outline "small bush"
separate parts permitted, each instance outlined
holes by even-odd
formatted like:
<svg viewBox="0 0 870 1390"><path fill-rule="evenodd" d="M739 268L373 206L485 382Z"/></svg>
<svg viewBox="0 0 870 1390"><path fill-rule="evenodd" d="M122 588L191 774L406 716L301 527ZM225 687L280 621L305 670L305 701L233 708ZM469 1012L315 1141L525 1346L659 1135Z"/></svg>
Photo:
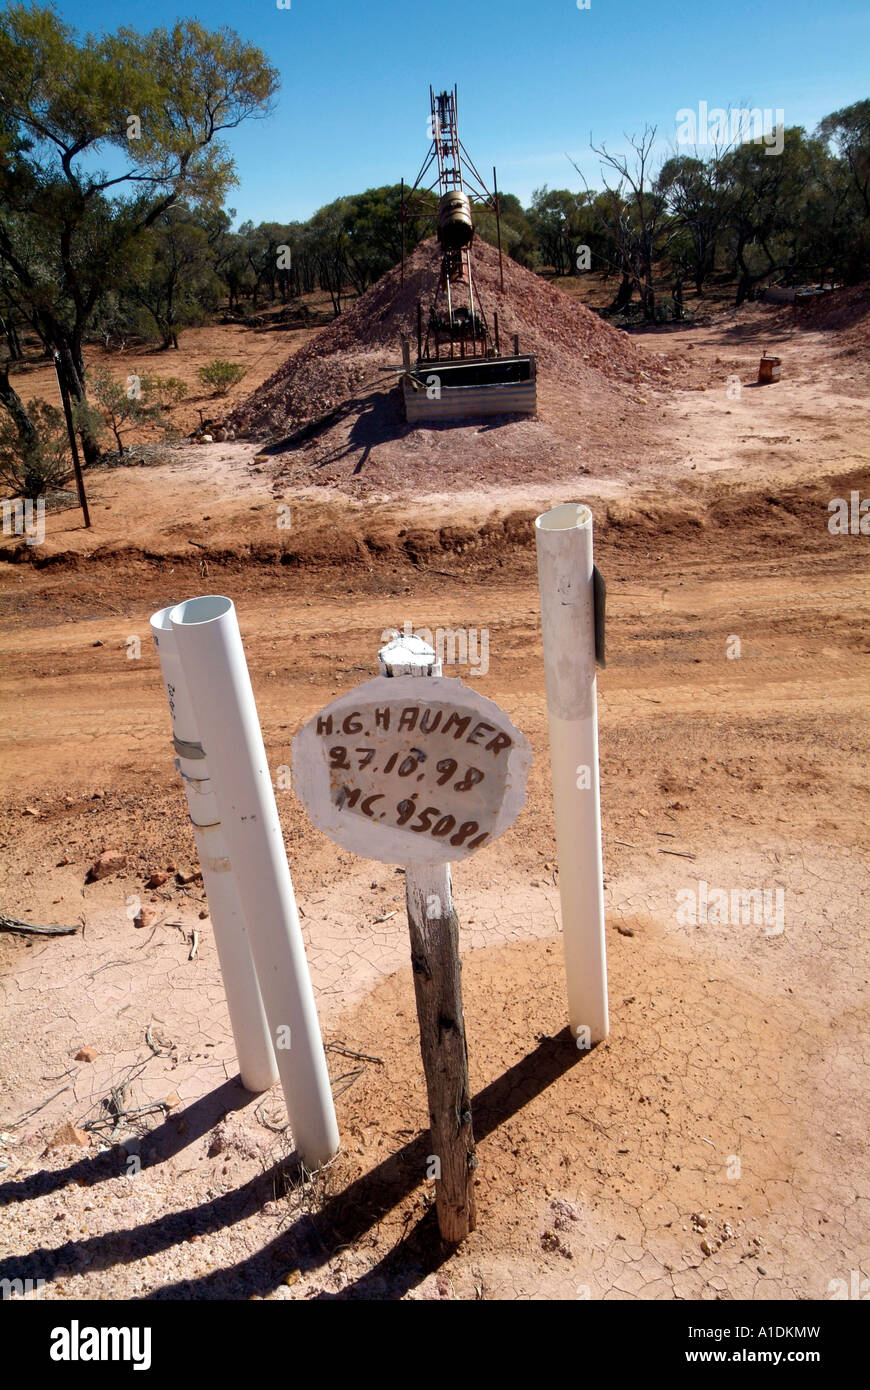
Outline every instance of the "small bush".
<svg viewBox="0 0 870 1390"><path fill-rule="evenodd" d="M220 359L214 359L198 370L198 376L203 385L211 387L215 395L223 395L246 375L246 369L239 364Z"/></svg>
<svg viewBox="0 0 870 1390"><path fill-rule="evenodd" d="M147 374L141 377L141 384L143 396L148 402L162 409L168 408L178 403L187 396L187 386L182 380L172 377L161 377L157 375Z"/></svg>
<svg viewBox="0 0 870 1390"><path fill-rule="evenodd" d="M119 459L123 459L124 452L123 433L128 430L154 425L168 434L172 432L172 427L161 415L166 403L159 400L159 394L180 399L178 388L185 394L184 384L172 378L139 377L138 373L129 373L124 384L106 368L99 365L88 372L88 385L106 424L112 429L117 445Z"/></svg>
<svg viewBox="0 0 870 1390"><path fill-rule="evenodd" d="M60 409L41 399L35 399L28 405L27 412L35 432L36 442L32 448L26 450L11 418L5 411L0 411L0 479L21 495L34 498L49 490L61 487L68 479L72 470L68 436L64 416Z"/></svg>

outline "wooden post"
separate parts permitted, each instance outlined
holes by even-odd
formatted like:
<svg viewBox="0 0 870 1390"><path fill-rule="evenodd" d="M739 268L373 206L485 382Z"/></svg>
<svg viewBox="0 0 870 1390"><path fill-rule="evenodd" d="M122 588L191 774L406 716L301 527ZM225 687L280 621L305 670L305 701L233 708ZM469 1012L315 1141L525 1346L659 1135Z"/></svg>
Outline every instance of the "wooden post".
<svg viewBox="0 0 870 1390"><path fill-rule="evenodd" d="M405 222L406 216L404 191L405 187L403 177L401 183L401 205L400 210L401 232L401 285L404 286L405 274Z"/></svg>
<svg viewBox="0 0 870 1390"><path fill-rule="evenodd" d="M500 289L504 294L504 284L501 231L500 226L500 206L497 181L497 175L495 165L493 171L494 204L496 219L499 261Z"/></svg>
<svg viewBox="0 0 870 1390"><path fill-rule="evenodd" d="M453 905L449 865L407 865L405 869L407 911L421 1050L429 1107L432 1154L435 1163L436 1203L439 1230L446 1243L459 1244L476 1226L474 1171L477 1165L473 1134L458 941L458 920ZM397 638L379 652L380 671L387 676L414 674L423 678L441 675L441 664L432 648L415 637Z"/></svg>
<svg viewBox="0 0 870 1390"><path fill-rule="evenodd" d="M499 322L499 318L498 313L494 313L494 337L496 356L500 356Z"/></svg>
<svg viewBox="0 0 870 1390"><path fill-rule="evenodd" d="M418 300L417 307L417 332L418 354L418 363L423 360L423 340L422 317L422 302Z"/></svg>
<svg viewBox="0 0 870 1390"><path fill-rule="evenodd" d="M407 911L421 1050L428 1097L432 1154L440 1166L440 1177L436 1176L436 1204L440 1236L453 1245L463 1240L476 1225L474 1170L477 1166L472 1123L458 943L458 919L453 906L449 865L408 866L405 870Z"/></svg>
<svg viewBox="0 0 870 1390"><path fill-rule="evenodd" d="M60 370L60 351L54 350L54 363L72 454L74 472L79 502L83 515L85 528L89 528L91 524L77 444L69 399L65 383Z"/></svg>

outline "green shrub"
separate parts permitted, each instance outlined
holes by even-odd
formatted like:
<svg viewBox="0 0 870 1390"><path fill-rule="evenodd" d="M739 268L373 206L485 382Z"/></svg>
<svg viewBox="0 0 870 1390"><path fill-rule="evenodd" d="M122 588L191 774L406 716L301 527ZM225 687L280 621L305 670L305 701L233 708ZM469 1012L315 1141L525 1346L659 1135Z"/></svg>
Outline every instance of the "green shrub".
<svg viewBox="0 0 870 1390"><path fill-rule="evenodd" d="M19 494L33 498L49 490L61 487L71 474L72 468L68 437L64 415L60 409L41 399L35 399L28 404L27 413L35 433L34 443L29 448L24 446L20 435L10 415L5 411L0 411L0 479Z"/></svg>
<svg viewBox="0 0 870 1390"><path fill-rule="evenodd" d="M186 383L177 378L147 374L141 377L141 385L144 399L151 405L165 409L177 404L186 397L188 389Z"/></svg>
<svg viewBox="0 0 870 1390"><path fill-rule="evenodd" d="M87 373L88 388L97 404L105 423L112 429L118 448L119 460L123 457L124 447L122 435L126 430L149 425L156 425L167 433L172 433L172 426L161 417L166 402L160 402L159 395L181 398L177 395L178 387L184 395L186 389L182 383L173 378L163 379L129 373L124 383L116 377L106 368L98 365Z"/></svg>
<svg viewBox="0 0 870 1390"><path fill-rule="evenodd" d="M239 364L220 359L214 359L198 370L199 379L204 385L212 388L214 394L223 395L246 375L246 369Z"/></svg>

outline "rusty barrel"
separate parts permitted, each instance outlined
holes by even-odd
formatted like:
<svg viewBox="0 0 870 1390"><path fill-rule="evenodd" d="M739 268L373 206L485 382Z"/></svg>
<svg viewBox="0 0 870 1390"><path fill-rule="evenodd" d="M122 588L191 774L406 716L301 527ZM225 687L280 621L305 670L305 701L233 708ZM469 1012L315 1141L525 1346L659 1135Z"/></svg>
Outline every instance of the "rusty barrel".
<svg viewBox="0 0 870 1390"><path fill-rule="evenodd" d="M439 238L445 250L453 250L462 249L470 243L474 234L470 198L463 192L456 190L444 195L439 203L438 215L439 223Z"/></svg>
<svg viewBox="0 0 870 1390"><path fill-rule="evenodd" d="M768 384L780 380L781 366L781 357L769 355L765 353L760 360L757 380L758 384Z"/></svg>

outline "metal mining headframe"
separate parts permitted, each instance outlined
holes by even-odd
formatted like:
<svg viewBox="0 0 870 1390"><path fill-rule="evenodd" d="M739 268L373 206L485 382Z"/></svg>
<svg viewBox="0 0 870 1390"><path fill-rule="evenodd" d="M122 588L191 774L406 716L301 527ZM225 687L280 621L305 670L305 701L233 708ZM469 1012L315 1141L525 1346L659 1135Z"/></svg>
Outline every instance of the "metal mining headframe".
<svg viewBox="0 0 870 1390"><path fill-rule="evenodd" d="M492 330L475 283L472 249L475 235L473 213L475 201L495 213L502 294L504 289L499 202L495 167L492 193L488 190L459 138L457 90L436 94L430 86L430 127L433 143L408 196L402 179L401 216L402 244L402 285L405 271L405 226L408 219L433 216L420 197L421 192L438 193L437 218L441 257L427 316L421 300L417 307L417 362L411 365L410 342L403 338L402 387L408 421L441 420L509 413L534 413L536 406L536 357L520 354L518 338L514 336L514 355L501 356L498 312L493 313ZM433 184L424 183L434 166L436 173Z"/></svg>

